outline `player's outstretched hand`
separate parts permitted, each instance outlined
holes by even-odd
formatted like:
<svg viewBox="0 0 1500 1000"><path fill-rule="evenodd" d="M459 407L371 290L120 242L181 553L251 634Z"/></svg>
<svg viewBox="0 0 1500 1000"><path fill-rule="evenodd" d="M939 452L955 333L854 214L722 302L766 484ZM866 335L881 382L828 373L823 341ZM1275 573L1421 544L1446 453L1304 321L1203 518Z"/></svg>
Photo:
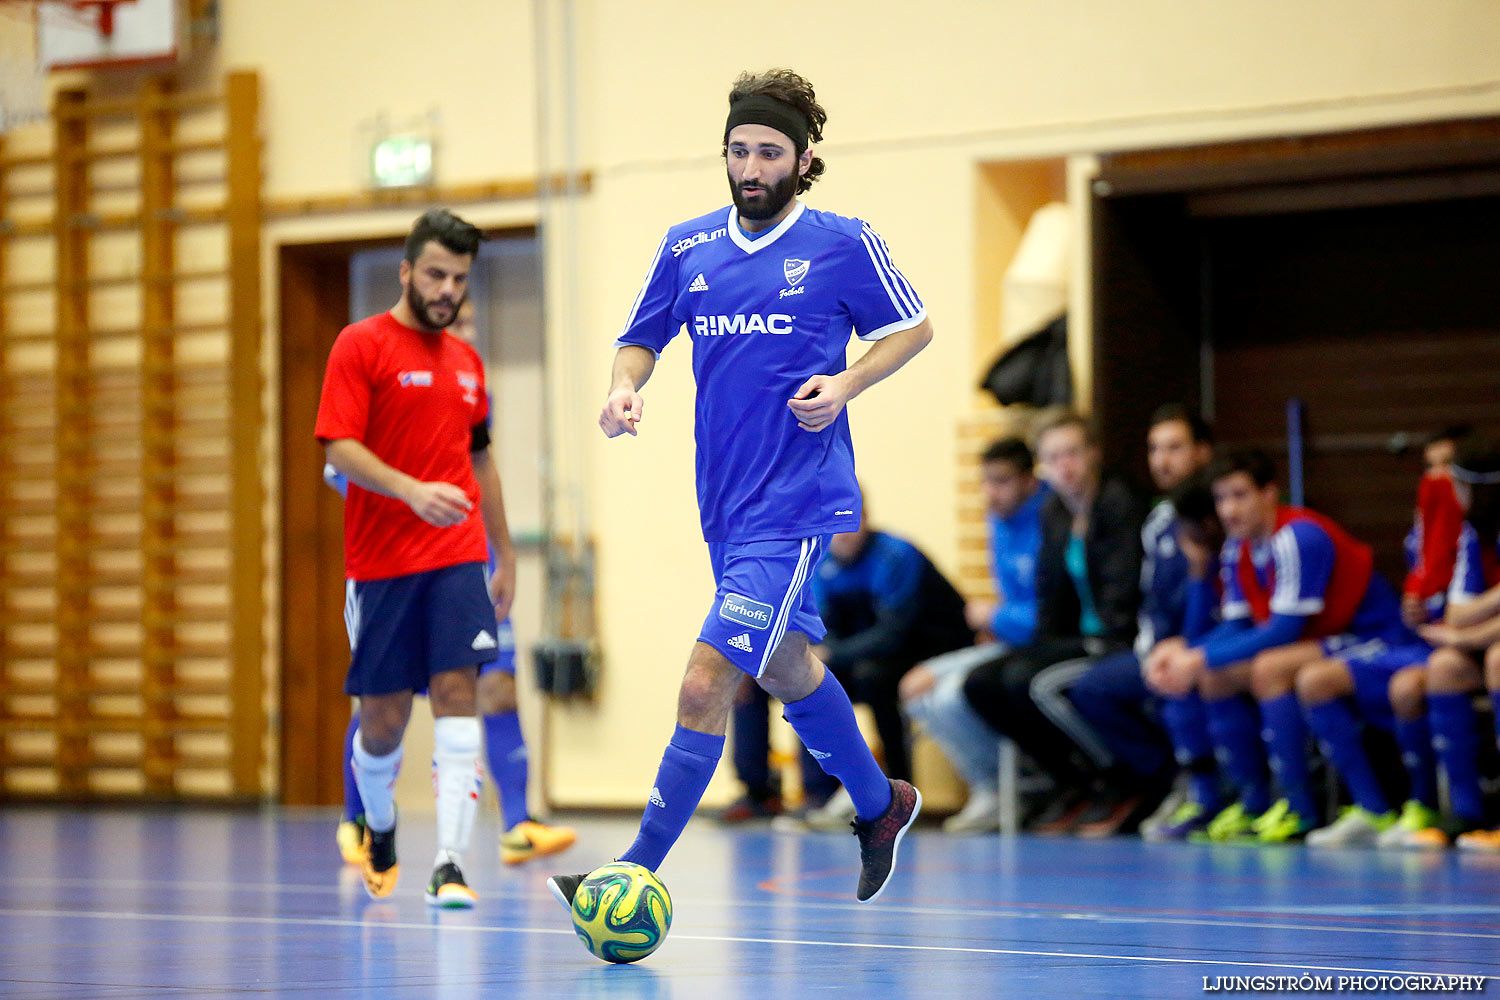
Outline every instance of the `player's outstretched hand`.
<svg viewBox="0 0 1500 1000"><path fill-rule="evenodd" d="M406 501L416 515L433 526L442 527L454 526L466 520L473 504L461 488L446 482L419 482L410 491Z"/></svg>
<svg viewBox="0 0 1500 1000"><path fill-rule="evenodd" d="M626 432L634 437L637 433L636 425L643 417L644 400L639 393L624 389L619 389L610 393L599 419L599 424L607 438L612 438Z"/></svg>
<svg viewBox="0 0 1500 1000"><path fill-rule="evenodd" d="M844 408L850 396L848 382L839 376L815 375L807 379L788 402L788 406L796 417L800 428L812 432L818 432L830 425Z"/></svg>

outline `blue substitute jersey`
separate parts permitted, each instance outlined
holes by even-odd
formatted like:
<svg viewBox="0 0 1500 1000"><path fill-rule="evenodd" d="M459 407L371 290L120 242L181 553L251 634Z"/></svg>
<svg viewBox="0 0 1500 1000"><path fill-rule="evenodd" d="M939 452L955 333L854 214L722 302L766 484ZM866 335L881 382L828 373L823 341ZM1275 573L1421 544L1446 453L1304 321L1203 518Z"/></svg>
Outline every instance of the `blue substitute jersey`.
<svg viewBox="0 0 1500 1000"><path fill-rule="evenodd" d="M1465 520L1460 530L1456 561L1447 596L1447 604L1451 606L1474 600L1489 590L1492 582L1486 578L1485 563L1478 535L1472 525ZM1500 546L1493 555L1500 561Z"/></svg>
<svg viewBox="0 0 1500 1000"><path fill-rule="evenodd" d="M697 494L705 540L730 543L799 538L856 530L862 515L847 411L821 433L802 431L787 403L809 376L842 373L851 332L870 342L920 324L927 314L921 300L893 263L883 241L862 221L806 208L800 201L780 225L752 236L742 232L733 206L672 227L662 240L616 346L642 346L658 355L684 326L691 337L697 390L695 420Z"/></svg>
<svg viewBox="0 0 1500 1000"><path fill-rule="evenodd" d="M1272 615L1311 616L1323 610L1325 593L1334 567L1335 546L1327 533L1309 521L1296 521L1280 528L1267 540L1251 547L1251 559L1258 578L1265 584L1273 562L1275 567L1275 583L1269 602ZM1221 576L1224 592L1222 614L1226 621L1251 618L1251 607L1243 592L1236 570L1238 563L1238 540L1228 540L1221 557Z"/></svg>
<svg viewBox="0 0 1500 1000"><path fill-rule="evenodd" d="M1135 652L1143 661L1158 641L1183 634L1190 581L1188 560L1177 541L1177 525L1175 509L1170 501L1161 501L1152 509L1142 528L1143 555L1141 577L1142 604L1139 613Z"/></svg>

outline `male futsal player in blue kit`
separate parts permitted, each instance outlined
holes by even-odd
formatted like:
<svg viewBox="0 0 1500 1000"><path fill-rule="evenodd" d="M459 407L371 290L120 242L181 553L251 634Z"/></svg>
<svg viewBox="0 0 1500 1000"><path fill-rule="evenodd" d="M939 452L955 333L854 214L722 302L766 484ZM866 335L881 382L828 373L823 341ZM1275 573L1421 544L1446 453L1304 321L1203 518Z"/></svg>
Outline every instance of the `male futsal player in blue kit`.
<svg viewBox="0 0 1500 1000"><path fill-rule="evenodd" d="M696 384L697 493L717 589L681 683L676 730L664 754L636 840L620 858L656 871L694 812L722 754L729 712L743 673L784 704L784 716L826 771L841 780L854 801L862 865L856 898L871 903L889 882L899 842L920 810L921 796L910 783L885 777L862 738L846 691L808 648L825 635L808 583L831 534L857 530L862 514L845 403L901 367L930 341L925 308L875 232L860 221L806 208L797 198L825 169L809 145L820 140L826 116L808 82L788 70L737 79L722 140L733 204L667 230L617 344L611 388L599 422L607 437L637 433L644 386L661 351L684 324L691 333ZM583 875L555 875L548 886L568 906ZM851 331L873 346L846 370L845 351Z"/></svg>

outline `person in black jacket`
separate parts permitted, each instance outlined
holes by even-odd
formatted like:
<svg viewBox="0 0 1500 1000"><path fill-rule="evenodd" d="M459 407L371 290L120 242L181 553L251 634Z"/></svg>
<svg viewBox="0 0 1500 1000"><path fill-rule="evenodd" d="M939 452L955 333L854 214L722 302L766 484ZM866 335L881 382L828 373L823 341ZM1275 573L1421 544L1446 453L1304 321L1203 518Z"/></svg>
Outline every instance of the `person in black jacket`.
<svg viewBox="0 0 1500 1000"><path fill-rule="evenodd" d="M1042 670L1057 663L1129 648L1136 631L1142 554L1140 538L1145 506L1123 482L1102 476L1100 451L1088 421L1074 414L1064 414L1048 421L1036 432L1037 456L1054 493L1041 508L1042 540L1037 566L1038 626L1035 641L976 668L965 682L965 696L975 711L999 733L1009 737L1056 782L1059 792L1033 827L1039 832L1061 832L1079 821L1087 807L1095 770L1080 756L1074 743L1031 701L1030 682Z"/></svg>

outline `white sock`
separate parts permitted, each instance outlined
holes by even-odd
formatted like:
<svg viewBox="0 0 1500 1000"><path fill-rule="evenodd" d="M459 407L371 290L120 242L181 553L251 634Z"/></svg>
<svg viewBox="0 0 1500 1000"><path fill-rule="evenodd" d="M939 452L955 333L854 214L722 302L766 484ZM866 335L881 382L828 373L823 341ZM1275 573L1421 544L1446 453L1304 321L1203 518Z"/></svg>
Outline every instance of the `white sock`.
<svg viewBox="0 0 1500 1000"><path fill-rule="evenodd" d="M434 721L433 783L436 798L438 849L435 866L450 861L458 864L462 851L468 846L476 813L481 780L479 765L482 725L477 717L441 717Z"/></svg>
<svg viewBox="0 0 1500 1000"><path fill-rule="evenodd" d="M374 756L364 748L362 730L357 732L353 744L352 760L356 783L364 806L366 824L372 830L385 832L395 825L395 811L393 790L404 752L401 747L386 756Z"/></svg>

